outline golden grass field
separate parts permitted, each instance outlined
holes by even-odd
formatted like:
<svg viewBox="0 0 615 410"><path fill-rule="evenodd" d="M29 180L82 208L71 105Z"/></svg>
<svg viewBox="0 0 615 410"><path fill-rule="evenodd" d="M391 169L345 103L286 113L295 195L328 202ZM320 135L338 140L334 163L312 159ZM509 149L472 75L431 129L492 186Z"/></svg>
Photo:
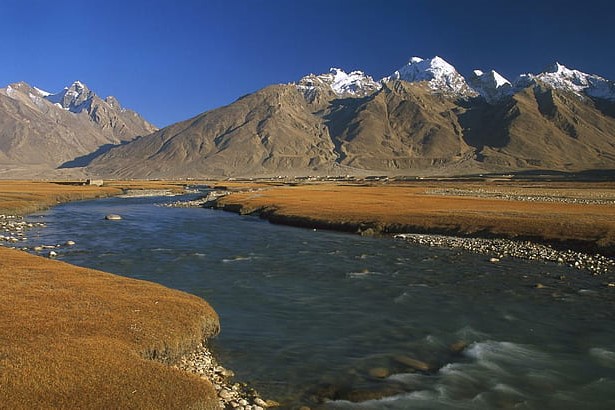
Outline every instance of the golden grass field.
<svg viewBox="0 0 615 410"><path fill-rule="evenodd" d="M0 277L3 295L0 311L0 408L215 408L217 402L211 383L163 364L190 350L202 339L214 335L219 328L217 315L206 302L196 297L158 285L82 268L0 247ZM612 254L615 241L615 206L546 202L513 201L481 197L480 191L556 198L615 199L615 183L585 184L420 182L391 184L306 184L294 186L277 184L223 183L233 189L259 189L255 191L236 192L220 200L220 205L241 212L264 211L270 219L277 222L345 230L370 229L377 233L408 231L442 232L507 237L526 237L596 248ZM24 214L63 202L120 194L123 188L180 188L183 183L143 182L114 182L104 188L37 182L0 181L0 213ZM450 188L477 191L475 196L440 195L433 191Z"/></svg>
<svg viewBox="0 0 615 410"><path fill-rule="evenodd" d="M87 408L130 408L165 409L178 408L215 409L219 404L210 382L165 364L190 351L205 338L215 335L219 328L218 317L211 307L200 298L155 284L82 268L9 249L0 247L0 281L2 288L2 302L0 306L0 408L15 409L54 408L76 409ZM27 182L0 182L0 209L17 213L31 212L64 201L99 197L121 193L120 187L150 188L149 184L120 183L104 188Z"/></svg>
<svg viewBox="0 0 615 410"><path fill-rule="evenodd" d="M566 202L525 201L480 197L480 192L494 192L518 196L548 197L555 199L565 198L615 200L615 183L586 184L582 183L520 183L490 182L478 183L456 182L417 182L407 183L362 185L354 184L318 184L291 186L271 186L252 192L236 192L219 200L221 206L244 213L263 212L273 222L353 231L370 228L377 233L423 232L530 239L614 254L615 249L615 204L577 204ZM452 189L478 192L475 196L435 195L434 190ZM229 188L240 189L243 184L236 183Z"/></svg>
<svg viewBox="0 0 615 410"><path fill-rule="evenodd" d="M27 181L0 181L0 213L23 215L64 202L105 197L122 193L122 189L180 189L185 183L179 183L152 181L113 181L106 183L103 187L81 185L70 183L58 183Z"/></svg>

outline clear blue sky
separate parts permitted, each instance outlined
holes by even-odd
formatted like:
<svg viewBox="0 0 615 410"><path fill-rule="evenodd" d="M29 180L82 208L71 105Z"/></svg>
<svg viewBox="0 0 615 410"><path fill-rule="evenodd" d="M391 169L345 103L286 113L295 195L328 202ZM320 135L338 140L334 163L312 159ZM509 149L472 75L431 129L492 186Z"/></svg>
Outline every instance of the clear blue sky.
<svg viewBox="0 0 615 410"><path fill-rule="evenodd" d="M164 126L232 102L239 97L270 84L296 81L305 74L326 72L332 65L350 71L358 68L378 79L390 74L408 61L411 56L432 57L439 54L466 76L473 68L494 69L512 80L520 73L541 71L548 64L557 60L569 67L615 79L615 2L608 0L569 1L565 0L468 1L392 0L371 1L355 0L242 0L238 1L138 0L71 1L59 0L0 0L0 88L12 82L23 81L55 93L78 78L103 97L114 94L125 107L133 109L158 126Z"/></svg>

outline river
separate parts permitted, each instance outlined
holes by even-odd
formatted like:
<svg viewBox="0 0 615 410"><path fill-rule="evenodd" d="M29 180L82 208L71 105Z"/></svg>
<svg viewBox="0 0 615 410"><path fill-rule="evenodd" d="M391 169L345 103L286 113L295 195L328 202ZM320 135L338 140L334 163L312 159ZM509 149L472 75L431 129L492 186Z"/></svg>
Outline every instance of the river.
<svg viewBox="0 0 615 410"><path fill-rule="evenodd" d="M288 409L302 405L338 409L472 409L511 408L534 409L615 408L615 289L604 284L613 277L597 276L558 264L507 258L493 264L488 256L450 249L424 247L389 238L378 238L274 225L254 217L198 208L165 208L157 205L177 198L150 197L146 198L114 198L68 203L28 217L32 220L45 222L47 226L29 231L29 246L60 244L72 239L77 245L57 248L58 260L150 281L198 295L208 301L219 314L223 330L210 346L223 365L236 371L235 379L248 382L266 397L279 401ZM104 220L105 214L121 214L121 221Z"/></svg>

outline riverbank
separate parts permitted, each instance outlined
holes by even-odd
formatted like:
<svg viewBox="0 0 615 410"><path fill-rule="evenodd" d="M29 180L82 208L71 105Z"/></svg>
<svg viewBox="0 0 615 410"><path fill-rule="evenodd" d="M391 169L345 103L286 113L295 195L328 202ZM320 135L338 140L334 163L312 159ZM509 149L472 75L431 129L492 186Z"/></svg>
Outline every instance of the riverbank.
<svg viewBox="0 0 615 410"><path fill-rule="evenodd" d="M213 385L208 381L167 366L198 346L202 340L215 336L219 330L218 316L209 305L199 298L155 284L121 277L98 271L81 268L6 248L0 248L0 280L5 297L0 308L0 332L2 339L0 346L0 380L3 408L190 408L218 409L218 400Z"/></svg>
<svg viewBox="0 0 615 410"><path fill-rule="evenodd" d="M217 314L205 301L195 296L148 282L126 278L31 255L8 247L18 248L28 229L36 225L22 220L21 215L69 201L98 198L121 194L128 189L182 189L181 183L116 182L104 187L21 181L1 181L0 186L0 210L4 211L1 223L5 247L0 246L0 280L6 296L0 310L0 374L1 408L182 408L217 409L247 403L242 407L257 409L266 403L248 388L241 389L231 382L229 372L217 364L202 342L218 334L220 327Z"/></svg>
<svg viewBox="0 0 615 410"><path fill-rule="evenodd" d="M392 234L413 233L468 237L509 239L547 244L561 250L570 249L591 254L598 253L609 256L615 255L615 183L496 183L484 182L477 184L448 182L443 183L427 182L387 184L327 184L271 186L253 191L250 184L244 186L239 183L223 187L238 190L216 201L217 208L245 214L258 214L271 222L319 229L329 229L367 234Z"/></svg>
<svg viewBox="0 0 615 410"><path fill-rule="evenodd" d="M72 181L60 182L54 182L3 180L0 184L0 213L22 216L34 212L51 207L60 203L81 200L101 198L120 195L129 192L148 192L148 190L162 190L170 192L184 191L184 182L144 181L107 181L103 186L85 185L81 183Z"/></svg>
<svg viewBox="0 0 615 410"><path fill-rule="evenodd" d="M62 263L61 270L73 273L68 276L56 275L48 259L14 260L0 247L0 260L9 262L0 266L2 284L20 278L21 283L4 286L12 296L2 314L6 318L2 323L2 335L21 334L28 343L21 347L19 337L5 337L0 355L0 366L13 368L0 381L2 387L8 386L14 401L12 407L40 407L40 403L58 403L55 407L106 407L110 406L167 408L185 407L197 396L212 394L210 402L194 402L196 407L218 406L221 402L233 407L256 408L265 402L247 400L241 386L228 380L229 373L209 359L209 353L200 346L200 341L187 336L186 328L209 314L186 301L176 305L190 317L179 324L172 309L153 310L146 303L138 306L116 304L115 295L104 282L85 290L90 277L110 275L101 272L85 274L83 269ZM471 226L472 218L485 224L488 216L524 219L526 228L532 219L539 226L543 219L565 223L567 218L574 223L593 221L598 228L613 232L613 207L607 203L556 201L550 205L572 207L553 215L538 211L523 213L523 204L528 204L527 210L543 206L542 201L521 201L525 194L511 195L504 200L482 193L473 198L466 190L456 196L447 191L428 191L433 185L333 185L267 186L262 184L244 192L236 192L216 201L219 206L242 213L258 212L268 218L280 211L301 226L352 231L366 235L392 233L394 229L411 227L403 217L414 217L413 221L442 223L441 218L458 218ZM189 379L185 384L170 382L163 374L169 370L174 380L180 370L152 360L161 357L158 353L151 356L148 344L153 341L173 353L161 355L164 362L175 361L180 369L191 371L194 375L180 373ZM566 188L565 195L587 198L599 193L600 201L609 201L612 190L607 186L591 192ZM127 288L126 301L134 294L141 294L140 285L149 283L136 281L116 288ZM536 199L547 192L543 187L520 187ZM100 320L123 325L108 331L97 332ZM150 319L152 324L162 323L169 332L160 334L147 324ZM183 293L159 287L173 293L169 300L183 300ZM564 196L564 187L548 193L550 197ZM149 402L130 395L148 391ZM149 310L144 327L138 321L140 313ZM128 391L125 380L130 380L129 387L137 384L139 388ZM83 192L76 192L73 199L85 199ZM65 401L71 394L82 403ZM598 235L604 243L609 243L609 235ZM559 245L570 243L570 236L565 236ZM64 198L60 196L48 202L50 206ZM34 267L40 267L41 272L33 276ZM86 283L70 289L65 288L81 282ZM30 365L30 356L40 357ZM125 377L122 365L130 369ZM468 235L486 234L476 230ZM144 293L151 294L161 291L153 289ZM244 189L240 184L228 189ZM139 332L150 328L146 333L149 339ZM33 379L39 387L31 388ZM495 231L487 231L487 235L496 235ZM511 188L498 186L499 191ZM180 344L171 340L184 340ZM129 279L113 277L120 281Z"/></svg>

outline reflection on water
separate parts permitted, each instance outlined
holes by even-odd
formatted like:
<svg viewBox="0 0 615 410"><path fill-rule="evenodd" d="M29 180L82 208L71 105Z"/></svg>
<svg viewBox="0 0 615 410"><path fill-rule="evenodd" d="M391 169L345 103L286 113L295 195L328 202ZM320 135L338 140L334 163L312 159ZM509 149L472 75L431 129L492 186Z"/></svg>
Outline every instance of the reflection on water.
<svg viewBox="0 0 615 410"><path fill-rule="evenodd" d="M41 214L48 227L30 233L31 246L76 241L76 246L58 249L59 258L72 263L157 282L198 295L209 301L221 317L222 332L212 346L222 362L236 372L236 379L251 382L263 395L280 401L291 408L302 403L313 407L386 409L419 408L615 408L615 364L614 289L603 285L613 277L592 277L586 273L555 264L506 259L494 265L487 256L453 250L421 247L394 240L278 226L254 218L205 209L165 208L152 205L166 198L113 198L62 205ZM104 221L105 214L122 214L122 221Z"/></svg>

